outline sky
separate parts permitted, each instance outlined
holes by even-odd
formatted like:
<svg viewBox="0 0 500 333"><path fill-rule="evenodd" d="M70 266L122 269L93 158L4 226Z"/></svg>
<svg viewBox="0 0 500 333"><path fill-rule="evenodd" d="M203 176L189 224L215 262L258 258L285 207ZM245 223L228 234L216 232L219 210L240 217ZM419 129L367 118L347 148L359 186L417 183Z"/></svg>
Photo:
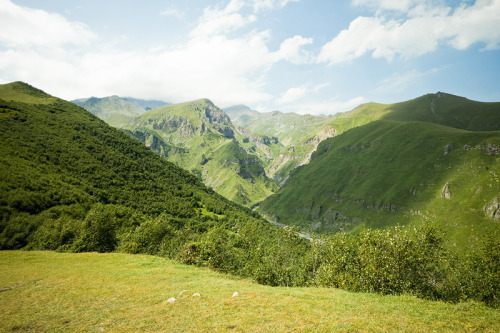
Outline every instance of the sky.
<svg viewBox="0 0 500 333"><path fill-rule="evenodd" d="M100 97L115 95L177 103L207 97L221 108L242 104L261 112L278 110L303 114L330 114L350 110L365 102L394 103L441 91L485 102L500 101L500 0L357 0L343 1L321 0L66 0L0 0L0 83L24 81L52 95L68 100L93 96Z"/></svg>

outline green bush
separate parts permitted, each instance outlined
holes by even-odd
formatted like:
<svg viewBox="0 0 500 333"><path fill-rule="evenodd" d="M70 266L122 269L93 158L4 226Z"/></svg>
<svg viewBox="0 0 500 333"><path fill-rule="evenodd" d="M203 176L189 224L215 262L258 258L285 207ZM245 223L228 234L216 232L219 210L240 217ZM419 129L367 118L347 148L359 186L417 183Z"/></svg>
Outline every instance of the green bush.
<svg viewBox="0 0 500 333"><path fill-rule="evenodd" d="M270 244L262 244L254 250L252 254L251 271L251 276L259 283L275 286L303 286L308 284L312 276L313 269L309 254L311 247L309 242L298 236L295 229L278 229L274 242Z"/></svg>
<svg viewBox="0 0 500 333"><path fill-rule="evenodd" d="M109 205L104 205L100 203L96 203L89 211L80 226L79 237L73 244L71 250L75 252L87 252L91 251L102 252L110 252L114 251L117 244L116 229L118 225L116 207Z"/></svg>
<svg viewBox="0 0 500 333"><path fill-rule="evenodd" d="M444 277L441 269L444 258L443 237L437 230L431 227L424 227L419 229L399 228L388 230L365 230L358 235L352 236L340 233L329 238L320 245L320 257L322 261L315 276L315 282L320 285L337 287L355 291L374 292L384 294L391 294L410 293L425 297L435 298L439 296L439 289Z"/></svg>
<svg viewBox="0 0 500 333"><path fill-rule="evenodd" d="M462 256L455 256L450 265L448 279L444 293L444 297L455 301L472 299L483 302L491 306L496 307L500 306L500 240L497 234L490 236L483 240L480 247Z"/></svg>

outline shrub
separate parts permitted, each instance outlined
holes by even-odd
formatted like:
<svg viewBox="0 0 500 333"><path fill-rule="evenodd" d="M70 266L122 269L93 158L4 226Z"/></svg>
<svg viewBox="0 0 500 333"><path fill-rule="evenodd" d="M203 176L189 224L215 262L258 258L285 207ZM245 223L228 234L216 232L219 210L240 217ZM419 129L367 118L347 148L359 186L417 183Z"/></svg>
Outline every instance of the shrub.
<svg viewBox="0 0 500 333"><path fill-rule="evenodd" d="M100 203L96 203L90 210L81 224L79 237L73 244L71 250L75 252L85 252L89 251L104 252L113 252L117 244L116 232L117 224L117 210L115 206L111 205L104 205Z"/></svg>
<svg viewBox="0 0 500 333"><path fill-rule="evenodd" d="M437 298L444 275L441 269L444 256L443 244L443 237L437 230L431 227L409 229L397 228L390 230L365 230L358 235L350 236L344 233L339 233L325 240L320 246L320 253L321 263L315 275L315 282L320 285L336 287L354 291L361 291L388 294L410 293L425 297Z"/></svg>

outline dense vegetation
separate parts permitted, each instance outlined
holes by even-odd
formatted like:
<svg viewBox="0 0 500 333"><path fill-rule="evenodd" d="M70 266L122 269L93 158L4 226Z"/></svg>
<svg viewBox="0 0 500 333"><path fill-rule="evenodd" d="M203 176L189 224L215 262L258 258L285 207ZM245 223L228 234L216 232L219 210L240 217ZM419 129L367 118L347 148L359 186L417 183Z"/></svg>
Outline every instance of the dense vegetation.
<svg viewBox="0 0 500 333"><path fill-rule="evenodd" d="M0 99L0 174L0 249L44 249L78 251L108 251L121 250L136 253L140 252L164 255L173 258L183 257L187 262L200 247L198 243L216 235L235 241L222 244L246 253L253 248L267 249L281 231L269 225L248 209L228 201L200 183L196 177L155 154L143 145L120 131L112 128L80 107L52 97L24 83L2 85ZM251 268L246 274L253 274Z"/></svg>
<svg viewBox="0 0 500 333"><path fill-rule="evenodd" d="M367 230L353 236L342 233L323 239L309 242L299 237L294 231L273 227L250 210L228 201L205 186L193 175L168 162L122 132L112 128L80 107L50 96L24 83L0 85L0 249L42 249L79 252L83 251L145 253L165 256L189 264L207 266L218 271L252 278L261 283L272 285L291 286L317 285L386 294L410 293L421 297L450 300L475 299L494 306L499 306L500 248L498 233L483 239L473 251L458 256L442 245L444 238L438 228L428 226L412 229Z"/></svg>

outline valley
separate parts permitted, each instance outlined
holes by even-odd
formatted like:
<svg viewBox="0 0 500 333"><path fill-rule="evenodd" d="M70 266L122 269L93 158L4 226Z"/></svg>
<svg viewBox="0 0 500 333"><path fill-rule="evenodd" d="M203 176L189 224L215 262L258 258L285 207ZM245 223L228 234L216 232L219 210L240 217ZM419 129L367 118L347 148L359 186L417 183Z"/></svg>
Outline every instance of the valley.
<svg viewBox="0 0 500 333"><path fill-rule="evenodd" d="M330 117L287 115L275 112L261 115L265 120L258 126L260 116L247 108L237 107L245 114L233 114L235 124L224 111L205 99L144 110L120 128L114 128L83 108L22 82L0 85L0 173L0 250L49 250L63 252L115 252L156 255L271 286L294 287L324 287L388 295L413 295L421 298L451 302L475 301L497 308L500 302L498 254L500 250L498 214L499 132L496 128L499 103L481 103L442 93L426 95L411 101L389 105L367 103L351 111ZM274 169L285 154L293 155L298 163ZM255 118L252 130L244 128L246 116ZM283 182L275 176L289 167ZM268 216L275 224L268 223L262 216ZM280 170L273 178L269 170ZM295 131L285 132L290 125Z"/></svg>
<svg viewBox="0 0 500 333"><path fill-rule="evenodd" d="M470 249L485 235L498 232L499 192L500 103L482 103L439 92L396 104L365 103L348 112L327 116L302 115L277 111L261 113L242 105L221 109L206 99L157 108L129 120L128 125L118 126L126 133L142 142L159 155L190 171L217 192L229 199L257 210L279 225L297 226L306 233L327 234L342 231L357 233L365 228L380 228L431 223L447 231L450 246L462 251L465 243ZM102 107L116 114L121 113L119 105Z"/></svg>
<svg viewBox="0 0 500 333"><path fill-rule="evenodd" d="M194 174L207 185L230 200L249 207L256 205L274 193L288 178L289 173L294 169L309 162L311 156L321 141L335 135L335 130L327 123L336 117L322 117L275 112L261 114L244 106L231 107L225 111L217 107L209 99L204 99L160 107L147 111L127 99L116 96L101 99L85 98L73 101L102 119L112 126L119 128L142 143L161 156Z"/></svg>
<svg viewBox="0 0 500 333"><path fill-rule="evenodd" d="M364 0L334 1L277 0L69 1L0 0L0 332L431 332L500 332L500 0L422 1Z"/></svg>

